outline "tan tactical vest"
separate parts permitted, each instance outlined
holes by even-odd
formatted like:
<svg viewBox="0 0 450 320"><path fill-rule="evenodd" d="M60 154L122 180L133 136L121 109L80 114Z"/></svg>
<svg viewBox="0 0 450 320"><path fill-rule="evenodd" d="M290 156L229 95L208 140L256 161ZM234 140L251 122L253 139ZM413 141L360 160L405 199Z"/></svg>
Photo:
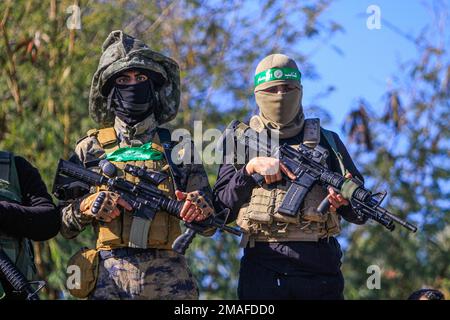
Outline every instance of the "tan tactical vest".
<svg viewBox="0 0 450 320"><path fill-rule="evenodd" d="M250 240L250 246L254 246L254 241L270 242L293 241L317 241L323 238L332 236L340 233L340 217L336 214L329 212L323 215L317 213L316 209L324 198L327 196L327 191L320 186L316 185L313 188L307 195L296 218L288 217L277 212L287 191L288 186L285 179L276 185L257 187L253 189L249 202L240 209L237 220L237 224L244 230L245 234L240 245L244 248ZM319 119L306 119L303 141L306 145L313 147L317 146L320 141L320 124Z"/></svg>
<svg viewBox="0 0 450 320"><path fill-rule="evenodd" d="M120 216L109 223L95 223L94 228L97 235L97 249L109 249L129 246L130 235L131 231L133 218L131 212L123 212ZM158 212L152 222L150 227L147 248L170 249L174 240L181 234L181 230L179 220L164 212ZM113 162L119 169L118 176L123 177L127 180L134 183L138 182L140 179L122 171L126 164L130 164L139 166L143 165L152 170L169 172L169 167L165 158L164 160L154 161L150 160L144 161ZM90 130L87 135L95 136L106 153L112 152L119 148L119 142L113 127L97 130ZM175 199L174 184L172 178L169 173L169 178L158 186L170 198ZM157 134L156 134L151 146L161 152L164 152Z"/></svg>

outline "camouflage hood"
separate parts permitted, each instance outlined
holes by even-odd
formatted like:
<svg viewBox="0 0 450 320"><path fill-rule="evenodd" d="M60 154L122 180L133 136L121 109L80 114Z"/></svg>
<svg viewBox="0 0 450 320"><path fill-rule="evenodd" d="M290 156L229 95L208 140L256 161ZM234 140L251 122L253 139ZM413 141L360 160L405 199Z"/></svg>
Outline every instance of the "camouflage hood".
<svg viewBox="0 0 450 320"><path fill-rule="evenodd" d="M159 100L159 109L155 113L155 117L158 124L162 124L174 119L178 111L180 99L180 74L178 64L173 60L159 53L150 50L148 46L141 41L130 36L119 30L111 32L105 41L102 48L102 55L92 81L89 100L89 112L94 121L103 126L109 126L113 125L115 116L112 110L108 110L107 97L109 92L107 84L109 80L122 71L131 68L138 68L145 69L158 74L162 80L162 84L157 92Z"/></svg>

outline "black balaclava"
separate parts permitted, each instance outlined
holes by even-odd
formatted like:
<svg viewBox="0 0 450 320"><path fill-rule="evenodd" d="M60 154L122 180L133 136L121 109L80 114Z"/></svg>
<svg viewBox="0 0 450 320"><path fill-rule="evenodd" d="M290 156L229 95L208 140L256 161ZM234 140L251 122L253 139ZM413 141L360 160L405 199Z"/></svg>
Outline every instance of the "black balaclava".
<svg viewBox="0 0 450 320"><path fill-rule="evenodd" d="M108 102L113 109L116 115L127 124L132 126L142 121L154 112L157 105L157 98L153 82L150 78L148 80L132 85L122 85L114 83L109 96Z"/></svg>

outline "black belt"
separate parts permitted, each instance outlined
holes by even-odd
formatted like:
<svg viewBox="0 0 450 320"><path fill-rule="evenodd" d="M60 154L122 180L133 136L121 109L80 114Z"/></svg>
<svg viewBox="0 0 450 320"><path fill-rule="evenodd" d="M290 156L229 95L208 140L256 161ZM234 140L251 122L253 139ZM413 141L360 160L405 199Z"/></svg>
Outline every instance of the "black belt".
<svg viewBox="0 0 450 320"><path fill-rule="evenodd" d="M321 238L316 241L280 241L276 242L264 241L255 241L255 246L265 247L269 247L274 244L279 244L286 245L290 243L296 243L300 242L309 243L315 243L313 242L320 243L327 243L331 242L336 241L334 236L329 236L331 237L327 237ZM250 248L250 243L249 245L248 243L246 248Z"/></svg>

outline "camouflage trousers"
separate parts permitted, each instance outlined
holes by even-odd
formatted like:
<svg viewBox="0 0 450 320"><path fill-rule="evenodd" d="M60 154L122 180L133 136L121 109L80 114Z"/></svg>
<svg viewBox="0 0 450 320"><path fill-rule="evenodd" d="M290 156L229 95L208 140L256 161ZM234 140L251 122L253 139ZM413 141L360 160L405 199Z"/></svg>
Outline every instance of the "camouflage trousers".
<svg viewBox="0 0 450 320"><path fill-rule="evenodd" d="M196 281L188 267L185 257L170 250L164 250L150 249L138 251L134 254L133 249L127 248L115 249L113 253L109 251L102 252L98 277L95 289L90 294L89 299L94 300L124 300L128 299L139 300L167 300L171 299L184 300L189 300L198 299L198 289Z"/></svg>

